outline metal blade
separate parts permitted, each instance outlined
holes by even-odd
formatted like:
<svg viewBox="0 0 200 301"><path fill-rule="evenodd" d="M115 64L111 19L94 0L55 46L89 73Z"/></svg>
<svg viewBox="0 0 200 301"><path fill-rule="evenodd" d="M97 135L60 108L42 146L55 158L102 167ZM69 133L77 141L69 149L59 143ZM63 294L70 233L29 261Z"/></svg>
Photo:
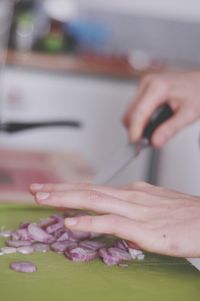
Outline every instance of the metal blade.
<svg viewBox="0 0 200 301"><path fill-rule="evenodd" d="M199 271L200 271L200 258L187 258L188 261Z"/></svg>
<svg viewBox="0 0 200 301"><path fill-rule="evenodd" d="M93 182L94 184L101 185L106 184L112 180L118 173L130 163L130 161L138 155L138 145L136 144L128 144L116 153L104 167L100 173L98 173Z"/></svg>

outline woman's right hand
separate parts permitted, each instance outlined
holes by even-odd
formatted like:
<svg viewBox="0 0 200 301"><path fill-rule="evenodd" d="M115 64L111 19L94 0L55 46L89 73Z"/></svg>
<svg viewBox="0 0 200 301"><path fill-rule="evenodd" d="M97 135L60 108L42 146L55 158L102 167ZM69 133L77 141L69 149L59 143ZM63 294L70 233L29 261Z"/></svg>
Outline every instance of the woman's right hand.
<svg viewBox="0 0 200 301"><path fill-rule="evenodd" d="M140 139L144 130L145 126L152 115L156 108L165 103L168 103L174 112L174 116L160 126L155 132L152 138L152 142L155 147L159 148L162 146L171 138L183 128L196 120L200 117L200 72L194 72L166 72L158 74L148 75L144 77L140 84L134 100L131 104L123 118L124 123L128 130L129 134L129 141L134 142Z"/></svg>

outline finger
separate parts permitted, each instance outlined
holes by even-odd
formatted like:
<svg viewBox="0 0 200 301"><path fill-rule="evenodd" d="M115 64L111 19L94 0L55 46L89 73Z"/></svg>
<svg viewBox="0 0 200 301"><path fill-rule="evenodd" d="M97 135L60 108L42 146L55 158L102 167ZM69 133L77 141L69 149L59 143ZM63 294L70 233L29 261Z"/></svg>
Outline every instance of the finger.
<svg viewBox="0 0 200 301"><path fill-rule="evenodd" d="M87 190L71 191L66 192L48 193L44 193L40 192L36 194L36 200L39 204L43 204L51 206L59 207L63 207L77 209L91 210L100 213L105 213L114 214L122 216L139 220L144 220L146 217L151 215L151 213L147 207L139 205L134 205L133 203L121 200L112 196L107 195L102 193L98 191L91 190L85 191Z"/></svg>
<svg viewBox="0 0 200 301"><path fill-rule="evenodd" d="M131 124L129 130L129 137L130 141L135 141L139 139L141 137L146 125L150 119L157 107L158 107L163 103L167 101L167 89L164 83L158 81L149 85L149 87L145 94L140 100L137 104L132 113L131 118Z"/></svg>
<svg viewBox="0 0 200 301"><path fill-rule="evenodd" d="M113 215L93 216L85 216L81 217L69 218L65 219L65 226L70 229L77 231L92 232L98 233L109 234L129 240L134 241L139 245L143 245L142 240L144 239L145 233L144 227L141 223L119 216L111 214ZM148 233L148 230L145 231Z"/></svg>
<svg viewBox="0 0 200 301"><path fill-rule="evenodd" d="M104 194L107 194L118 198L125 199L126 199L129 194L130 194L128 190L127 192L123 187L118 187L104 186L94 185L86 183L74 183L70 184L31 184L30 189L31 193L34 195L38 192L66 192L72 190L92 190L100 192Z"/></svg>
<svg viewBox="0 0 200 301"><path fill-rule="evenodd" d="M152 140L153 145L158 148L162 147L164 144L182 129L186 126L193 122L196 118L196 116L194 112L190 112L190 110L184 107L185 108L180 109L174 116L164 123L159 127L158 128L153 135Z"/></svg>
<svg viewBox="0 0 200 301"><path fill-rule="evenodd" d="M63 183L57 184L47 183L49 184L38 183L35 183L31 184L29 188L30 191L34 196L37 192L42 191L50 191L48 192L57 191L64 191L66 188L68 184Z"/></svg>
<svg viewBox="0 0 200 301"><path fill-rule="evenodd" d="M128 128L130 127L131 120L131 116L133 113L137 104L143 96L147 89L148 89L148 85L150 81L151 77L152 76L147 76L149 77L146 77L141 81L134 97L134 99L129 106L126 111L124 115L122 120L125 127Z"/></svg>

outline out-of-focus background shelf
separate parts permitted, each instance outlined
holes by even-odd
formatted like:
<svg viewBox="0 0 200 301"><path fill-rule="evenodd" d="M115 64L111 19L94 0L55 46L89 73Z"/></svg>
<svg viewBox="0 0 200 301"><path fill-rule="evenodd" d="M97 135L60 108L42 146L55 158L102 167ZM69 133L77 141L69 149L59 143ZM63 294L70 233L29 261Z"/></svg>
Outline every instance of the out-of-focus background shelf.
<svg viewBox="0 0 200 301"><path fill-rule="evenodd" d="M54 71L69 72L83 74L94 75L109 76L129 78L134 78L140 77L147 73L157 72L163 70L164 70L164 65L158 64L153 67L146 68L143 70L138 70L133 68L126 58L114 58L98 57L86 55L85 56L63 55L59 54L59 55L35 52L20 52L12 50L9 50L7 54L7 64L17 66L24 67Z"/></svg>

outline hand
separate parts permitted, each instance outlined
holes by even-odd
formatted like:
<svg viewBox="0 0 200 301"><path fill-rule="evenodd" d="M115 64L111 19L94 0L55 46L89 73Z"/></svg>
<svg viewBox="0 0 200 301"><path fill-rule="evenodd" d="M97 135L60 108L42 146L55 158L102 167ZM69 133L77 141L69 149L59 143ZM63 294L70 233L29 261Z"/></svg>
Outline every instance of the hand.
<svg viewBox="0 0 200 301"><path fill-rule="evenodd" d="M155 147L159 148L162 146L171 138L183 128L196 120L200 117L200 72L193 72L187 73L175 72L173 73L163 73L156 75L148 75L141 81L134 100L131 104L123 118L124 124L128 128L130 141L134 142L140 139L144 130L145 126L152 115L156 108L165 103L169 104L174 112L174 117L171 118L156 130L152 138L152 142Z"/></svg>
<svg viewBox="0 0 200 301"><path fill-rule="evenodd" d="M85 185L81 184L77 185L52 185L48 184L44 185L33 184L30 189L37 203L50 206L92 210L96 212L98 216L82 216L74 218L66 218L65 223L66 227L74 230L83 231L89 231L99 233L111 234L136 243L141 249L151 252L180 257L200 257L200 198L161 188L155 187L145 183L136 183L127 187L119 188Z"/></svg>

